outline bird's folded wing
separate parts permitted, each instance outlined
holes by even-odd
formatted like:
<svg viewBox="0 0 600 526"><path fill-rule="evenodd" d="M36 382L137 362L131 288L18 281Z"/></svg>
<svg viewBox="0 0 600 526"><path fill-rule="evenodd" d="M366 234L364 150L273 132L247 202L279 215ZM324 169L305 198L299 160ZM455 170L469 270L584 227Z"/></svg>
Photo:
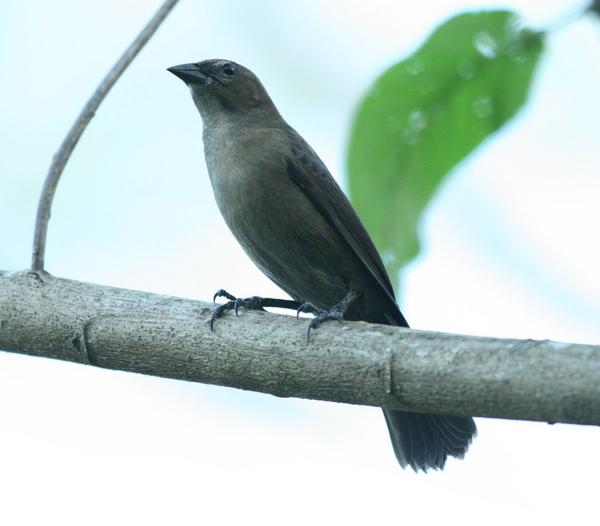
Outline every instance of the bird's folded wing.
<svg viewBox="0 0 600 526"><path fill-rule="evenodd" d="M292 143L292 154L285 159L287 172L292 181L303 191L310 201L341 235L371 274L383 293L390 301L390 307L388 313L393 315L394 322L402 326L409 326L397 306L394 296L393 288L382 261L369 235L349 201L328 170L325 165L311 147L294 131L290 129L289 133Z"/></svg>

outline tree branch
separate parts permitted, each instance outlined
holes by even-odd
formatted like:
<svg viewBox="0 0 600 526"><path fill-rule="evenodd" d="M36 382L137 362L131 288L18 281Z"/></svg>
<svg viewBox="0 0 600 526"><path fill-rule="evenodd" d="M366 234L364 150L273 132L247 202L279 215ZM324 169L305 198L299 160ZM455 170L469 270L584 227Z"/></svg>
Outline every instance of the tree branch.
<svg viewBox="0 0 600 526"><path fill-rule="evenodd" d="M35 225L31 270L37 273L44 271L44 261L47 232L54 195L61 175L72 153L84 131L107 94L139 52L149 40L179 0L165 0L160 8L103 79L84 107L64 139L58 151L54 156L44 183L39 203Z"/></svg>
<svg viewBox="0 0 600 526"><path fill-rule="evenodd" d="M15 352L164 377L228 386L284 396L379 406L414 411L600 425L600 346L477 337L420 331L356 322L328 323L315 332L307 344L305 320L261 312L243 311L237 319L233 314L218 320L214 333L207 326L213 304L50 277L40 282L31 272L0 273L0 348Z"/></svg>

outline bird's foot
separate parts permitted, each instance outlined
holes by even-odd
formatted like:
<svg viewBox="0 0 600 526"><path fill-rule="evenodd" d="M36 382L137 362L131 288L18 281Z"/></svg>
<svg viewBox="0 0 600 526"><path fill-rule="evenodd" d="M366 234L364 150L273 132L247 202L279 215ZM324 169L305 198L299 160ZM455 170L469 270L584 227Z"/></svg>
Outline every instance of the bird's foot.
<svg viewBox="0 0 600 526"><path fill-rule="evenodd" d="M300 303L296 310L296 318L299 318L300 313L309 313L317 315L326 312L319 309L312 304L312 303L306 301L301 303Z"/></svg>
<svg viewBox="0 0 600 526"><path fill-rule="evenodd" d="M243 307L250 310L264 310L263 303L264 298L254 296L246 298L237 298L223 289L219 289L212 298L214 303L218 297L223 297L229 300L225 303L220 305L215 308L209 322L211 331L214 330L214 324L216 320L224 315L226 311L233 310L238 317L239 315L239 308Z"/></svg>
<svg viewBox="0 0 600 526"><path fill-rule="evenodd" d="M307 342L310 337L311 330L316 329L323 323L330 320L336 320L341 322L352 303L358 298L358 294L354 291L349 291L340 302L327 311L318 311L317 315L310 322L307 331ZM314 306L310 306L314 309Z"/></svg>
<svg viewBox="0 0 600 526"><path fill-rule="evenodd" d="M322 311L315 316L310 322L307 331L307 341L310 337L311 330L316 329L324 322L330 320L336 320L341 322L343 319L343 313L338 310L336 305L328 311Z"/></svg>
<svg viewBox="0 0 600 526"><path fill-rule="evenodd" d="M286 300L271 298L265 298L257 296L253 296L245 298L238 298L220 288L213 297L213 303L219 297L225 297L228 301L215 308L209 322L211 332L214 328L214 322L225 314L226 311L233 310L238 316L240 307L251 310L260 310L265 311L264 307L275 307L291 309L298 309L302 303L294 300Z"/></svg>

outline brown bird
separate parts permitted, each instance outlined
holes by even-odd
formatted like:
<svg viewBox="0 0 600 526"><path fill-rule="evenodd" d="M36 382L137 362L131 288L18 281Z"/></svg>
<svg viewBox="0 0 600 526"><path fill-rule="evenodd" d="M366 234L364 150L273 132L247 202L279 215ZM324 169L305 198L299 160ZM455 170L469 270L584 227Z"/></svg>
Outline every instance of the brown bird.
<svg viewBox="0 0 600 526"><path fill-rule="evenodd" d="M216 294L231 300L218 307L210 323L229 309L277 306L313 311L316 315L309 323L309 331L329 319L363 320L368 322L409 327L396 302L392 286L379 254L354 209L321 160L301 136L284 121L261 82L249 69L229 60L214 59L167 68L187 84L204 123L204 151L209 174L217 204L228 226L248 255L261 270L294 300L281 300L255 297L239 299L221 290ZM472 418L393 411L383 409L397 461L404 467L409 464L415 471L443 468L448 456L463 457L477 429Z"/></svg>

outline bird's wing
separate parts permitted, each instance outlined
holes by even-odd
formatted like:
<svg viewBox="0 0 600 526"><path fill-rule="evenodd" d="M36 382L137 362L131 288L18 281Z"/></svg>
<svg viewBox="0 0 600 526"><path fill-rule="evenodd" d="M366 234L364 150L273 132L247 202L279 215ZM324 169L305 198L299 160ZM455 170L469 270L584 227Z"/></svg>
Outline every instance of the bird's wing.
<svg viewBox="0 0 600 526"><path fill-rule="evenodd" d="M389 299L390 307L386 314L393 316L390 322L403 326L409 327L395 301L393 288L382 261L369 235L351 204L322 161L310 146L291 128L288 132L291 142L291 155L285 159L287 172L292 181L299 187L318 210L341 235L371 274L385 296Z"/></svg>

